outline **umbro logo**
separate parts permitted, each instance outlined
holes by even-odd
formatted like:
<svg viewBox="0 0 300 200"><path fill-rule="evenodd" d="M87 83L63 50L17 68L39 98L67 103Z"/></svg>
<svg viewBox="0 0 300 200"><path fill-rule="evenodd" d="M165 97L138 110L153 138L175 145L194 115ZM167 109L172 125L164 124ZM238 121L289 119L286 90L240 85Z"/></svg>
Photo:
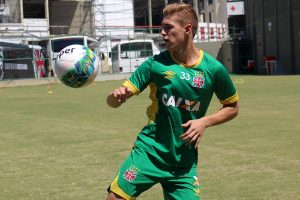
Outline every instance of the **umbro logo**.
<svg viewBox="0 0 300 200"><path fill-rule="evenodd" d="M172 71L168 70L170 71L166 71L162 73L165 75L165 78L170 79L174 77L175 74L176 76L176 73Z"/></svg>

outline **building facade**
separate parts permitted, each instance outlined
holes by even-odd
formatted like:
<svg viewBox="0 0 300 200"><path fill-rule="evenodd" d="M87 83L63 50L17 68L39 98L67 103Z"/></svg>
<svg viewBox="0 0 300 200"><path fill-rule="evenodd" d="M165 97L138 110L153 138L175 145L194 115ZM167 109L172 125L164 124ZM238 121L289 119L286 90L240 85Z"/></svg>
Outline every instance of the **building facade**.
<svg viewBox="0 0 300 200"><path fill-rule="evenodd" d="M91 35L95 34L94 5L92 0L59 0L55 1L49 0L0 0L0 32L1 40L8 41L12 41L18 43L30 43L35 41L46 40L52 35L71 34L82 34Z"/></svg>
<svg viewBox="0 0 300 200"><path fill-rule="evenodd" d="M94 5L92 0L78 0L74 1L66 0L60 0L56 1L49 1L48 7L49 7L49 25L50 35L73 34L82 34L91 36L95 34L94 25Z"/></svg>
<svg viewBox="0 0 300 200"><path fill-rule="evenodd" d="M136 26L160 26L162 19L162 11L165 5L172 3L177 3L181 2L193 5L194 8L198 14L199 22L214 23L221 23L227 26L228 24L226 9L226 0L176 0L154 1L152 0L151 9L152 25L149 21L149 15L148 8L149 10L149 5L146 0L134 0L134 18Z"/></svg>
<svg viewBox="0 0 300 200"><path fill-rule="evenodd" d="M104 0L16 0L0 0L0 34L1 38L13 38L11 37L21 38L24 40L37 40L46 38L52 35L69 34L83 34L96 37L101 35L105 31L110 35L123 35L118 33L123 28L129 27L138 32L138 27L151 27L160 26L162 18L162 10L166 4L178 2L185 2L193 5L199 16L199 22L206 23L218 23L227 25L226 4L226 0L176 0L154 1L136 0L116 0L112 1ZM154 3L149 5L149 1ZM125 30L127 35L129 30ZM134 34L131 31L130 35Z"/></svg>
<svg viewBox="0 0 300 200"><path fill-rule="evenodd" d="M0 35L2 42L3 40L12 41L18 43L26 43L27 40L40 40L40 38L47 38L49 35L49 31L48 29L49 23L47 6L44 5L48 3L48 0L8 0L0 0Z"/></svg>

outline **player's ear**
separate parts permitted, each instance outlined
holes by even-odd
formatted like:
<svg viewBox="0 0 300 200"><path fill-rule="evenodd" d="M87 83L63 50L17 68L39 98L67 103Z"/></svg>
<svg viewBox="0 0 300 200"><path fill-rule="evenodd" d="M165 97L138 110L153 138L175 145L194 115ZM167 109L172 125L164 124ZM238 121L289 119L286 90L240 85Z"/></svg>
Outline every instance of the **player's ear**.
<svg viewBox="0 0 300 200"><path fill-rule="evenodd" d="M192 25L191 24L187 24L184 29L185 29L186 34L187 33L191 33L190 32L192 33Z"/></svg>

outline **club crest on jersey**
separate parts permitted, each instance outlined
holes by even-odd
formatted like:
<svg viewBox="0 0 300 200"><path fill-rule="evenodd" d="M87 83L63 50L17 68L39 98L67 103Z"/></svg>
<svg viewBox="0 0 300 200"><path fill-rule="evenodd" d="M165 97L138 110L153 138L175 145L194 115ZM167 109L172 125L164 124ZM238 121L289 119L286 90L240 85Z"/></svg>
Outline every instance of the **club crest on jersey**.
<svg viewBox="0 0 300 200"><path fill-rule="evenodd" d="M139 171L139 169L133 165L131 165L125 172L123 175L123 179L124 178L129 182L130 182L134 181Z"/></svg>
<svg viewBox="0 0 300 200"><path fill-rule="evenodd" d="M196 72L194 77L193 78L192 86L194 87L203 88L204 86L205 80L204 73L202 72Z"/></svg>
<svg viewBox="0 0 300 200"><path fill-rule="evenodd" d="M168 71L163 72L163 73L165 76L165 78L170 79L174 77L175 74L176 76L176 73L170 70Z"/></svg>

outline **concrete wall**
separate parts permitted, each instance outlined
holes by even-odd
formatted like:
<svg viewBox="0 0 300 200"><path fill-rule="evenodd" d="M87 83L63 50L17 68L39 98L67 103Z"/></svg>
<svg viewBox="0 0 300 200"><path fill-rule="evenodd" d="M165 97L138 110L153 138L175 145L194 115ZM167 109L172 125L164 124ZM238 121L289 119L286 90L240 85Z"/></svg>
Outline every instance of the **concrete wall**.
<svg viewBox="0 0 300 200"><path fill-rule="evenodd" d="M222 47L222 43L224 42L221 41L219 42L206 42L196 43L196 47L202 49L204 51L205 51L214 57L217 58L220 53L220 51Z"/></svg>
<svg viewBox="0 0 300 200"><path fill-rule="evenodd" d="M93 8L90 2L86 1L49 1L50 23L50 34L54 35L59 34L83 34L92 35L94 29L93 12Z"/></svg>
<svg viewBox="0 0 300 200"><path fill-rule="evenodd" d="M263 73L264 59L265 56L275 56L277 59L277 74L300 74L300 56L295 56L300 54L300 1L296 0L249 0L245 2L246 18L247 36L253 43L253 53L256 64L256 71L259 73Z"/></svg>
<svg viewBox="0 0 300 200"><path fill-rule="evenodd" d="M285 71L285 73L291 74L293 71L292 53L291 32L292 25L289 16L289 5L284 1L278 1L277 4L277 35L277 52L278 58L280 61L281 69Z"/></svg>
<svg viewBox="0 0 300 200"><path fill-rule="evenodd" d="M235 73L239 71L238 68L239 67L234 54L234 47L233 43L229 42L220 41L216 42L206 42L196 43L196 47L200 49L201 49L217 59L219 61L226 67L229 73Z"/></svg>
<svg viewBox="0 0 300 200"><path fill-rule="evenodd" d="M293 65L296 67L292 68L292 72L298 74L300 74L300 21L300 1L298 0L291 0L290 8L292 13L290 17L291 19L292 26L292 30L291 34L292 38L291 42L292 44Z"/></svg>

